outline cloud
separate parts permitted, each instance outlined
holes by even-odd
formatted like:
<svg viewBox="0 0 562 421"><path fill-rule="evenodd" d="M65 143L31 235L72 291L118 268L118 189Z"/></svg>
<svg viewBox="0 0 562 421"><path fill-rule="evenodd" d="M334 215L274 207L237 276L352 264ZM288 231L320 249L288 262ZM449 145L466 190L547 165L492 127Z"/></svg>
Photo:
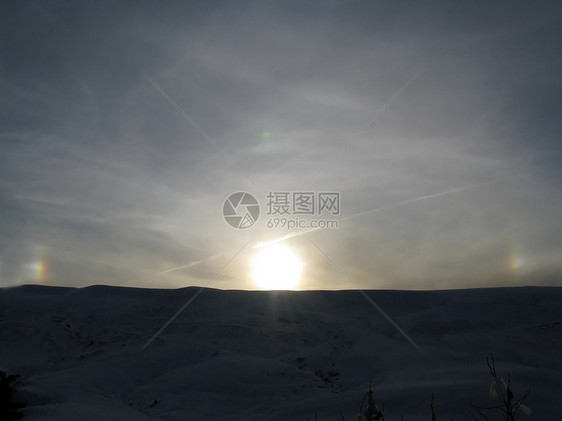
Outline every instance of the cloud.
<svg viewBox="0 0 562 421"><path fill-rule="evenodd" d="M433 1L431 5L318 2L305 3L248 2L238 3L210 2L157 5L140 1L134 10L119 2L106 6L22 4L7 6L1 22L0 97L0 281L3 285L34 281L28 270L40 257L47 261L47 281L71 286L98 283L123 284L139 278L144 286L202 285L236 251L248 234L234 231L221 219L222 200L235 191L250 191L263 202L267 191L339 191L342 196L341 229L309 233L344 270L365 287L427 288L501 284L548 283L559 268L560 236L560 100L559 12L556 5L452 5ZM268 231L263 208L256 243L284 236L305 260L304 288L350 288L303 236ZM248 251L223 271L216 285L239 288L253 287L247 272ZM307 182L362 126L362 131L313 181ZM419 75L370 125L365 124L419 71ZM148 75L164 92L159 91L144 75ZM175 108L166 95L190 117ZM184 265L185 270L165 272Z"/></svg>

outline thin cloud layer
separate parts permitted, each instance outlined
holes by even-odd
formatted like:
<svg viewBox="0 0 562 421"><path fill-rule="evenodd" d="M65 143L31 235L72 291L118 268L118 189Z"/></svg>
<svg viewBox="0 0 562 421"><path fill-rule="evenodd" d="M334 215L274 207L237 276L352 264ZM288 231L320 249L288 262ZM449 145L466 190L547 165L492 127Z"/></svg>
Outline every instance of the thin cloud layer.
<svg viewBox="0 0 562 421"><path fill-rule="evenodd" d="M562 247L560 148L561 8L553 4L494 4L331 2L248 2L196 2L76 4L15 3L2 6L0 43L0 286L33 282L80 286L98 283L160 287L203 285L250 239L253 245L283 237L300 254L305 266L301 288L353 288L340 269L364 288L444 288L528 284L559 285ZM342 195L338 230L313 230L302 236L266 228L265 201L268 191L337 191ZM221 218L223 200L234 191L251 191L262 203L262 218L251 230L234 230ZM222 288L254 288L248 267L253 248L248 246L210 285ZM329 262L307 235L333 259Z"/></svg>

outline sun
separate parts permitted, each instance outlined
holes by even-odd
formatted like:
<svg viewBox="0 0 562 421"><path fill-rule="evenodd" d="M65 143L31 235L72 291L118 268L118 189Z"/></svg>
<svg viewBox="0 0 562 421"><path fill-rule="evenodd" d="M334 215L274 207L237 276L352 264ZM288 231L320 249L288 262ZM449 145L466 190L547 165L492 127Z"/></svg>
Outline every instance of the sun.
<svg viewBox="0 0 562 421"><path fill-rule="evenodd" d="M260 289L269 290L291 290L297 287L302 270L303 264L296 254L287 246L276 244L265 247L259 250L253 258L252 265L252 276L256 284Z"/></svg>

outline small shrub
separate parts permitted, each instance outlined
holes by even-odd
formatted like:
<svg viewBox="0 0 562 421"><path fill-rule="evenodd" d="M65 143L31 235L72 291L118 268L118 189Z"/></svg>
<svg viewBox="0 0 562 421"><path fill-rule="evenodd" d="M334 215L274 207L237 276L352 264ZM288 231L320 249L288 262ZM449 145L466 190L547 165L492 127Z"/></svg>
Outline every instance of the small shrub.
<svg viewBox="0 0 562 421"><path fill-rule="evenodd" d="M358 421L373 421L384 420L384 404L380 410L375 401L372 390L372 385L370 382L369 387L369 391L365 395L361 404L360 410L358 416Z"/></svg>
<svg viewBox="0 0 562 421"><path fill-rule="evenodd" d="M17 378L17 376L13 374L9 375L4 372L0 371L0 420L10 421L19 419L23 417L23 414L17 410L25 405L14 402L13 399L14 389L12 384Z"/></svg>
<svg viewBox="0 0 562 421"><path fill-rule="evenodd" d="M501 412L504 421L515 421L519 419L518 414L521 412L530 417L532 411L522 403L528 396L530 392L528 391L519 398L515 398L511 388L511 377L509 374L507 382L497 374L494 357L491 355L485 358L492 378L489 394L491 398L500 398L501 404L491 407L484 407L471 405L481 419L489 420L483 412L487 410L496 410ZM471 414L474 419L478 419L475 414Z"/></svg>

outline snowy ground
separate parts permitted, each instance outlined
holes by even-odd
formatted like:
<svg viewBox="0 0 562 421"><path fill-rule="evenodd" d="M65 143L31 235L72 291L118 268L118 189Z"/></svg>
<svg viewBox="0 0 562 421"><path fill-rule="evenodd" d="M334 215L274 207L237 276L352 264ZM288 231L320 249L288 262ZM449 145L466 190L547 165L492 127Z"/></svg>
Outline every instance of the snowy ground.
<svg viewBox="0 0 562 421"><path fill-rule="evenodd" d="M512 288L424 292L368 291L369 296L384 308L424 351L420 353L357 291L329 292L260 292L205 290L148 348L141 347L198 289L156 290L96 286L82 289L25 286L0 290L0 370L21 374L17 387L29 407L23 411L27 420L260 420L313 420L316 412L319 421L330 420L354 420L371 379L377 402L385 402L386 421L430 420L429 400L432 392L437 402L438 420L470 420L470 404L491 405L496 402L487 396L491 379L484 358L492 351L500 375L509 375L516 395L532 390L526 402L533 410L532 420L561 420L559 399L562 392L562 288ZM489 419L500 419L499 412Z"/></svg>

